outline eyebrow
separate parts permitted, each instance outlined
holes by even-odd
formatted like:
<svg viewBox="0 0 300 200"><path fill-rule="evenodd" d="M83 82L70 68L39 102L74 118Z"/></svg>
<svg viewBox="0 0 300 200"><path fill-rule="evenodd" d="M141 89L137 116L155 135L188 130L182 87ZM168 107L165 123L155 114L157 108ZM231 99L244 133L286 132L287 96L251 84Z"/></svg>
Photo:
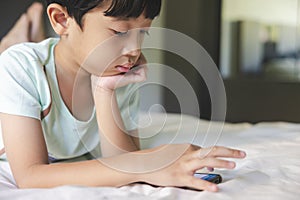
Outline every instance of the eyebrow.
<svg viewBox="0 0 300 200"><path fill-rule="evenodd" d="M120 23L124 22L125 23L129 23L131 19L135 19L137 18L132 18L120 17L116 17L106 16L104 17L108 17L108 21L112 22L113 23ZM145 25L150 22L152 21L152 20L145 18L141 24L143 25L141 26L149 27L148 25L146 26Z"/></svg>

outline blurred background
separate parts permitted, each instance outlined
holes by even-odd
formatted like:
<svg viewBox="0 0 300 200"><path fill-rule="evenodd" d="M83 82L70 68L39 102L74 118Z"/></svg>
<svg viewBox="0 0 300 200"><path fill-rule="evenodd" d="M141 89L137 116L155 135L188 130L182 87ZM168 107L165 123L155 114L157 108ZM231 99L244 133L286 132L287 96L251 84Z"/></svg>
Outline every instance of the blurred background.
<svg viewBox="0 0 300 200"><path fill-rule="evenodd" d="M300 122L300 90L299 33L299 0L191 0L187 1L173 0L165 0L163 9L161 26L182 32L194 39L205 48L217 66L223 78L227 97L227 105L226 122L249 122L254 123L262 121L281 121ZM163 63L174 68L184 75L191 84L197 94L201 118L210 120L211 112L211 99L204 80L187 61L177 56L163 51ZM177 102L171 92L162 88L162 103L168 112L181 112ZM165 72L162 78L166 83L173 83L180 87L182 83L174 81ZM182 112L198 116L194 104L189 104L190 108ZM188 98L183 87L179 95Z"/></svg>
<svg viewBox="0 0 300 200"><path fill-rule="evenodd" d="M227 97L227 104L226 122L249 122L254 123L262 121L281 121L300 122L300 94L299 27L300 11L299 0L190 0L186 1L178 0L163 0L163 7L160 16L154 21L153 26L172 29L188 35L204 47L218 68L223 78ZM164 110L168 112L184 113L207 119L211 119L211 99L203 78L186 59L167 51L152 49L148 49L144 51L149 63L160 63L171 67L185 77L194 89L199 103L182 102L187 104L183 111L179 105L178 99L189 99L187 92L180 81L174 80L174 77L168 75L164 67L157 67L149 68L148 83L141 89L141 109L145 111L151 109L158 112ZM0 39L7 33L17 19L34 0L1 0L0 5ZM179 92L175 94L167 88L151 82L167 85L171 84L179 88ZM45 16L45 24L49 37L54 35ZM155 38L163 44L167 35L162 34ZM200 114L196 110L200 108Z"/></svg>

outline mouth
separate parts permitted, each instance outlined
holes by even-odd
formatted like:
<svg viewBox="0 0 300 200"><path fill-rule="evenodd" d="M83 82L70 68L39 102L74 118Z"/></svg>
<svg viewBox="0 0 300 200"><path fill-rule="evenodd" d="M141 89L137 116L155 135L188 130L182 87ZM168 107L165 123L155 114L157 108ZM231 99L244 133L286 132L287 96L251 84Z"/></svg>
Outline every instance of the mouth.
<svg viewBox="0 0 300 200"><path fill-rule="evenodd" d="M133 66L134 65L128 64L124 64L126 65L120 65L116 66L116 68L119 72L124 73L129 72Z"/></svg>

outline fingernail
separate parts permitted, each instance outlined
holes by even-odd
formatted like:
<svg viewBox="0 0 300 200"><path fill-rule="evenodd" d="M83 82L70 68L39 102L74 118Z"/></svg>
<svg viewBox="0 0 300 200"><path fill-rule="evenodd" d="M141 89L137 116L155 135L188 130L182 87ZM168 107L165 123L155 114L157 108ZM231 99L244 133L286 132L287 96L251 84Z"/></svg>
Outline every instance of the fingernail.
<svg viewBox="0 0 300 200"><path fill-rule="evenodd" d="M244 151L240 151L240 156L244 157L245 155L246 157L246 153Z"/></svg>
<svg viewBox="0 0 300 200"><path fill-rule="evenodd" d="M229 162L229 167L234 168L235 166L235 162Z"/></svg>

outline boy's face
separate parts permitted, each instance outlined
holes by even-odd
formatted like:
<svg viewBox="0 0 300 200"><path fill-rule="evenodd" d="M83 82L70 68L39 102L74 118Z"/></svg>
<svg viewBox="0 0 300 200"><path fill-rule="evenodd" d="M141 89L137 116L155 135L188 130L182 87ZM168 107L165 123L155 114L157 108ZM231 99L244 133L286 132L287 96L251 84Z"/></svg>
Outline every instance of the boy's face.
<svg viewBox="0 0 300 200"><path fill-rule="evenodd" d="M140 48L147 30L151 25L152 19L146 19L143 14L140 17L121 20L116 18L104 16L103 13L107 8L98 8L91 11L86 14L83 19L83 26L81 30L73 18L70 27L72 29L69 33L68 40L76 62L81 67L88 72L100 76L108 76L115 75L129 71L137 61L141 54Z"/></svg>

